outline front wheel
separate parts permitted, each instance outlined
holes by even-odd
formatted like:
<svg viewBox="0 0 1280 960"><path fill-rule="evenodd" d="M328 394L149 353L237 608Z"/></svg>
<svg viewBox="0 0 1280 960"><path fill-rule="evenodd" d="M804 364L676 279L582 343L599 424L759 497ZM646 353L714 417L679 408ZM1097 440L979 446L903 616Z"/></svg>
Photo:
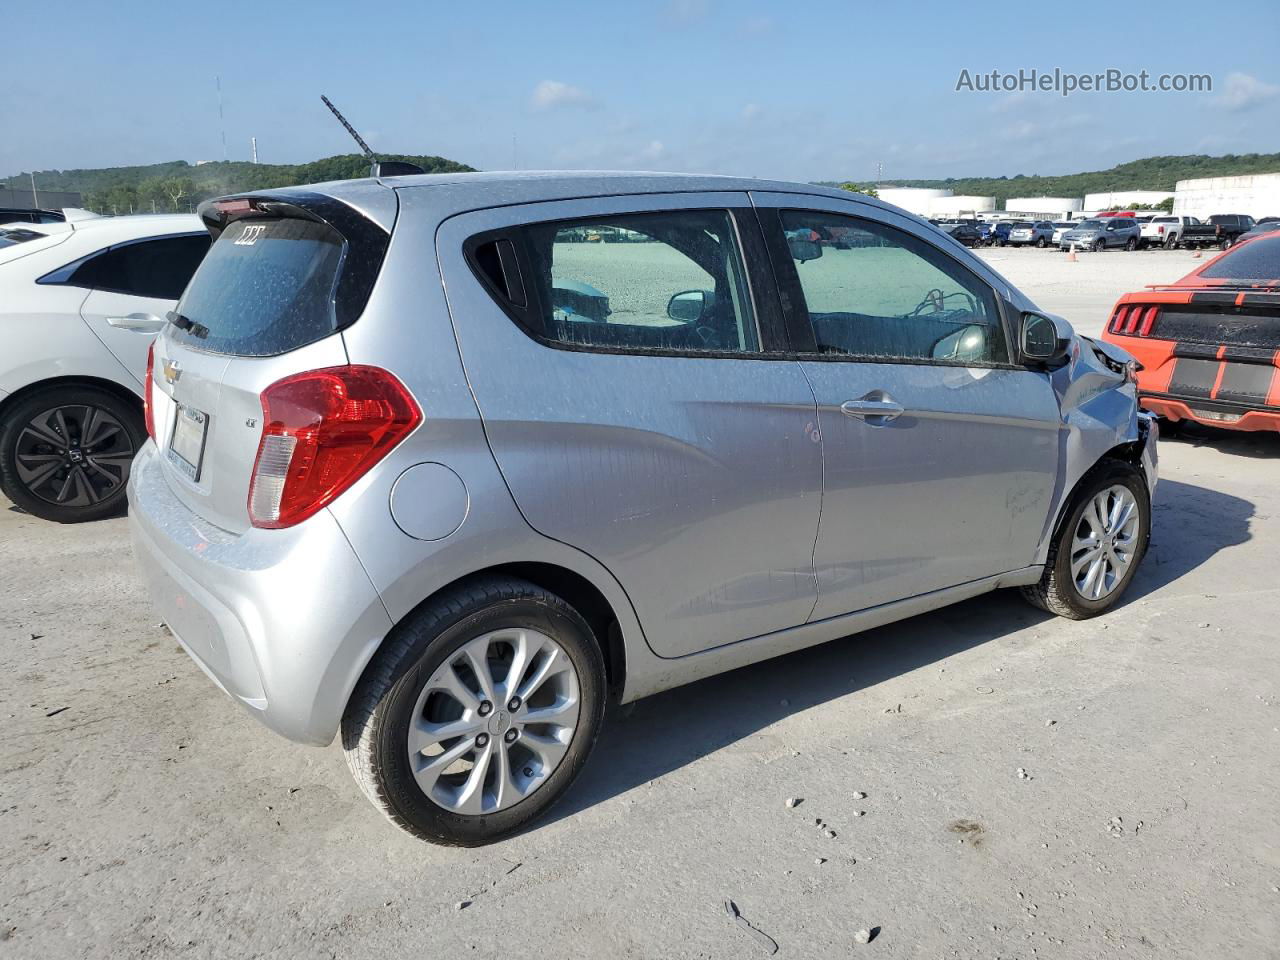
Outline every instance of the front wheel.
<svg viewBox="0 0 1280 960"><path fill-rule="evenodd" d="M1100 238L1095 240L1092 246L1092 250L1095 252L1101 252L1105 250L1105 241Z"/></svg>
<svg viewBox="0 0 1280 960"><path fill-rule="evenodd" d="M139 405L97 386L72 384L37 389L8 408L0 428L0 488L20 508L43 519L65 523L97 520L120 513L125 504L127 483L132 459L147 438Z"/></svg>
<svg viewBox="0 0 1280 960"><path fill-rule="evenodd" d="M566 791L584 765L597 736L604 711L606 679L601 651L584 619L564 599L522 579L493 577L480 580L435 600L409 616L388 637L356 689L342 723L342 741L350 769L368 798L394 823L421 838L446 845L478 846L512 835L543 814Z"/></svg>
<svg viewBox="0 0 1280 960"><path fill-rule="evenodd" d="M1085 619L1099 615L1113 606L1128 586L1144 556L1150 538L1151 510L1149 493L1142 473L1130 463L1106 459L1080 483L1064 520L1055 532L1040 582L1023 588L1024 598L1044 610L1071 619Z"/></svg>

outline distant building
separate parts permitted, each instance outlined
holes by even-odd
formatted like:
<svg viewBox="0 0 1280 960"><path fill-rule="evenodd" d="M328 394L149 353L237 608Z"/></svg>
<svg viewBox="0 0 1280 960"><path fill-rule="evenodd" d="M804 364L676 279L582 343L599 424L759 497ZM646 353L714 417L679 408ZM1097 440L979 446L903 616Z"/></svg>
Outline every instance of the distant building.
<svg viewBox="0 0 1280 960"><path fill-rule="evenodd" d="M38 189L34 196L30 186L15 186L11 184L0 188L0 207L23 209L36 209L59 210L65 207L83 207L82 195L78 192L66 191L49 191ZM38 204L34 202L38 196Z"/></svg>
<svg viewBox="0 0 1280 960"><path fill-rule="evenodd" d="M1172 213L1203 218L1216 214L1244 214L1259 218L1265 216L1280 216L1280 173L1260 175L1194 179L1177 181Z"/></svg>

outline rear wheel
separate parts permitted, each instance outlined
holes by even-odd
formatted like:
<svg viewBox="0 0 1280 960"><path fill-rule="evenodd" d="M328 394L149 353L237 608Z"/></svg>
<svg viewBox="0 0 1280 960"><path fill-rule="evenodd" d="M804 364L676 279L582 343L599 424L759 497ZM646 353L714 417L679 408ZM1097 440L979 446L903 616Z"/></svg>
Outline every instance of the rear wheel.
<svg viewBox="0 0 1280 960"><path fill-rule="evenodd" d="M1137 249L1137 240L1131 236L1126 242L1124 248L1127 252L1131 252Z"/></svg>
<svg viewBox="0 0 1280 960"><path fill-rule="evenodd" d="M1047 241L1045 237L1041 236L1036 242L1036 246L1042 249L1047 246Z"/></svg>
<svg viewBox="0 0 1280 960"><path fill-rule="evenodd" d="M1145 477L1131 463L1106 459L1081 482L1063 522L1055 533L1040 582L1023 588L1024 598L1044 610L1071 619L1084 619L1099 615L1115 604L1131 581L1146 551L1150 536L1151 508Z"/></svg>
<svg viewBox="0 0 1280 960"><path fill-rule="evenodd" d="M1219 249L1223 251L1228 250L1232 245L1234 241L1228 237L1219 242Z"/></svg>
<svg viewBox="0 0 1280 960"><path fill-rule="evenodd" d="M36 390L8 408L0 432L0 488L18 506L37 517L58 522L77 522L95 520L116 514L124 507L130 464L146 437L139 405L102 388L86 385L51 386Z"/></svg>
<svg viewBox="0 0 1280 960"><path fill-rule="evenodd" d="M423 839L448 845L475 846L495 841L523 829L562 796L585 763L600 728L606 695L602 653L584 619L562 599L528 582L511 578L483 579L437 599L405 619L387 639L357 687L342 723L342 740L350 768L369 799L395 823Z"/></svg>

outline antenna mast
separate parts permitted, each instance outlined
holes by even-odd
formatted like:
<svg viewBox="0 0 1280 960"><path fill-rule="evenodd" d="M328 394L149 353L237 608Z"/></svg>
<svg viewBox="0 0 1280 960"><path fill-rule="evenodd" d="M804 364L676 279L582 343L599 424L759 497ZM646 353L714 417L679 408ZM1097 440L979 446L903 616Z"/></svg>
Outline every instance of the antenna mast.
<svg viewBox="0 0 1280 960"><path fill-rule="evenodd" d="M372 162L376 161L374 154L367 144L353 127L327 97L322 94L321 99L328 108L357 143L361 149L365 157Z"/></svg>

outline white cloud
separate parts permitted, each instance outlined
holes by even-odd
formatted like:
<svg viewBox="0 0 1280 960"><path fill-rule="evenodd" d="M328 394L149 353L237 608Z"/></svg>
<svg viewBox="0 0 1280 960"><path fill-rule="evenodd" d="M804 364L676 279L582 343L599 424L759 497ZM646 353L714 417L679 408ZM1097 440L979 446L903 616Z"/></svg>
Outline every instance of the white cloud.
<svg viewBox="0 0 1280 960"><path fill-rule="evenodd" d="M566 107L590 108L598 106L597 99L580 87L554 80L543 80L534 89L531 100L535 109L544 110Z"/></svg>
<svg viewBox="0 0 1280 960"><path fill-rule="evenodd" d="M747 121L751 121L760 116L762 109L759 104L749 103L743 107L741 114L743 120Z"/></svg>
<svg viewBox="0 0 1280 960"><path fill-rule="evenodd" d="M1251 75L1237 72L1227 76L1221 94L1212 98L1211 102L1217 106L1230 112L1244 111L1276 97L1280 92L1280 86L1266 83Z"/></svg>

